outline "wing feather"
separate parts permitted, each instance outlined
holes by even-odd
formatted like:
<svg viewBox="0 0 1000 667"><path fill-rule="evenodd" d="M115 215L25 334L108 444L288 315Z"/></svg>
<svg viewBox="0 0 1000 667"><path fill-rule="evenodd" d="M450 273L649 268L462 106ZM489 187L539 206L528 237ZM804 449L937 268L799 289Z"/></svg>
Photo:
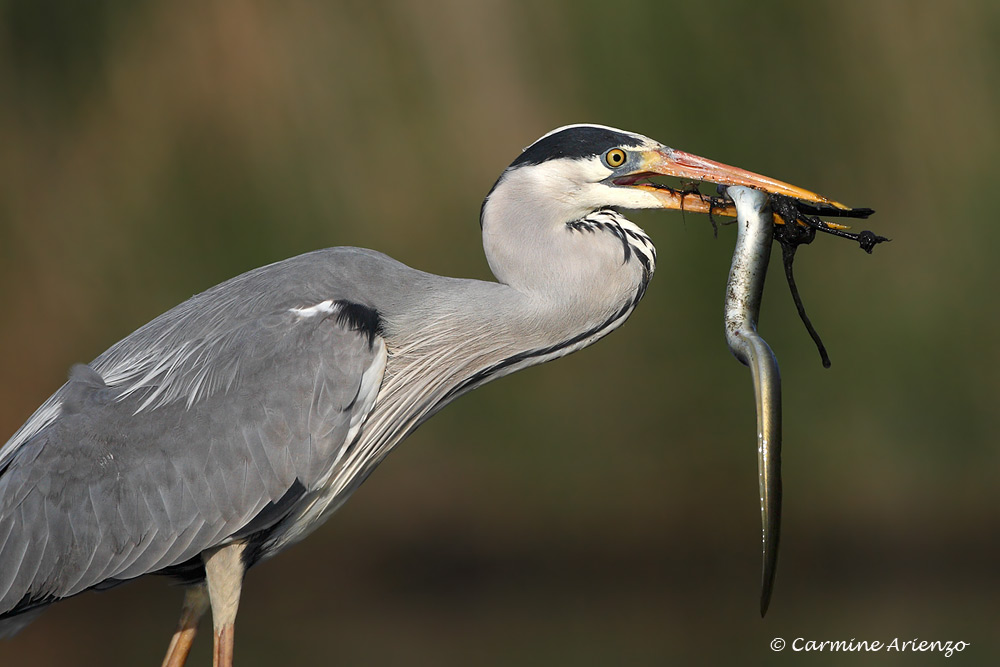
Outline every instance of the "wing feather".
<svg viewBox="0 0 1000 667"><path fill-rule="evenodd" d="M266 275L234 280L192 299L126 338L71 377L0 452L0 617L30 611L35 605L116 581L180 566L203 551L233 538L244 528L265 529L281 521L326 480L370 409L385 365L385 345L374 345L374 334L336 316L336 308L305 318L302 300L285 295L239 299L236 295L268 293ZM368 392L357 401L363 384Z"/></svg>

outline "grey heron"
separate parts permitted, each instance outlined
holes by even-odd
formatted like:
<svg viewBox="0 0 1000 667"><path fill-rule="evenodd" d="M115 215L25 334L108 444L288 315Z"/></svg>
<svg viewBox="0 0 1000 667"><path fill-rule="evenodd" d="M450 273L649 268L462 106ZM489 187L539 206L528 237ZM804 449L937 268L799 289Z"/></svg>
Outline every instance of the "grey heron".
<svg viewBox="0 0 1000 667"><path fill-rule="evenodd" d="M620 209L705 209L700 196L650 182L656 175L750 187L828 206L843 206L795 186L679 151L641 135L597 125L574 125L553 130L523 150L498 179L483 203L480 220L484 250L496 282L443 277L415 270L373 250L343 247L316 251L250 271L192 297L119 341L89 364L73 366L68 379L0 449L0 636L14 633L51 603L87 590L107 588L151 572L172 576L187 584L182 617L163 664L184 664L200 617L212 609L216 665L232 665L235 618L245 570L307 536L338 508L400 441L453 399L494 379L587 347L621 325L636 307L654 273L656 253L648 234L623 216Z"/></svg>

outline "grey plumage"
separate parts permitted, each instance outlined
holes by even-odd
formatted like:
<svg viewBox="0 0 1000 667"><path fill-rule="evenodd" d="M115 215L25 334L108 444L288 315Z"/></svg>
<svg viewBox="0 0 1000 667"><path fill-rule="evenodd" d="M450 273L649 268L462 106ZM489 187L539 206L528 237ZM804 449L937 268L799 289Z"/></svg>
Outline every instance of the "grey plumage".
<svg viewBox="0 0 1000 667"><path fill-rule="evenodd" d="M504 171L483 203L480 219L485 255L498 282L446 278L415 270L374 251L346 247L318 251L253 270L195 296L124 338L89 364L74 366L68 379L0 449L0 638L15 633L49 604L85 590L104 588L151 572L172 575L188 583L182 614L163 665L183 666L202 614L212 607L215 667L232 666L234 627L245 569L309 534L359 486L397 443L451 400L493 379L582 349L621 325L635 308L655 270L656 253L648 236L617 209L670 208L733 215L735 210L718 200L648 182L656 174L751 187L835 209L851 209L801 188L670 148L643 136L601 126L577 125L557 129L532 144Z"/></svg>
<svg viewBox="0 0 1000 667"><path fill-rule="evenodd" d="M498 284L443 278L411 269L371 250L340 248L311 253L249 272L190 299L122 340L87 366L76 366L67 382L42 409L41 428L22 431L2 453L4 470L0 480L0 611L22 610L91 588L178 566L239 533L267 506L278 502L298 482L306 490L300 503L254 528L264 532L285 520L287 526L269 535L260 555L301 538L313 525L297 525L289 518L317 517L344 499L397 442L442 405L463 382L508 359L526 355L494 373L498 376L572 351L557 347L578 333L594 332L569 347L580 347L623 321L634 304L635 290L605 312L545 319L540 310L501 322L493 321L498 305L532 304L536 299ZM292 312L328 301L370 306L378 299L381 334L354 330L333 311L303 317ZM376 413L360 394L365 371L386 362L382 337L394 343ZM352 424L368 416L371 426L356 443L346 439ZM608 245L617 244L615 262L642 277L642 270L622 262L620 239L609 237ZM60 406L58 419L45 419L51 405Z"/></svg>
<svg viewBox="0 0 1000 667"><path fill-rule="evenodd" d="M663 146L638 135L584 126L550 134L534 145L532 159L514 163L501 177L484 204L481 222L486 256L500 283L447 278L412 269L375 251L351 248L321 250L256 269L194 296L126 337L86 366L73 367L69 379L0 450L0 634L13 632L45 605L88 589L106 587L148 573L169 573L191 582L205 578L204 557L224 545L237 541L246 567L309 534L354 491L398 442L452 399L494 378L579 350L619 326L635 308L655 268L655 250L645 233L609 206L662 208L656 193L611 182L626 170L607 167L601 154L617 145L657 152ZM539 142L559 143L582 131L586 140L559 146L557 160L540 160Z"/></svg>
<svg viewBox="0 0 1000 667"><path fill-rule="evenodd" d="M301 257L251 272L197 296L138 330L86 366L75 367L68 382L54 396L61 414L9 453L0 485L0 609L73 594L93 586L179 565L240 531L269 504L278 502L297 482L312 490L335 462L355 412L366 407L358 398L363 373L379 354L364 331L353 331L332 316L299 317L290 309L309 303L313 289L333 297L339 281L344 296L355 296L348 283L326 268L326 261L349 274L352 251L330 251Z"/></svg>

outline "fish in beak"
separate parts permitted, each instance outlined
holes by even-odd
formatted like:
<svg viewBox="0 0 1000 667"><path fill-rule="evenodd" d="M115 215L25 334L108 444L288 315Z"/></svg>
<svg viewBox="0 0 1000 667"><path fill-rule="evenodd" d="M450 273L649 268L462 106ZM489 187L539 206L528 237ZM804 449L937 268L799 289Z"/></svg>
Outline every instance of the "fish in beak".
<svg viewBox="0 0 1000 667"><path fill-rule="evenodd" d="M762 175L661 145L643 149L627 173L614 175L613 185L634 188L652 195L661 208L739 218L736 246L726 291L725 309L727 342L736 359L750 368L756 396L758 463L762 532L762 574L760 609L762 617L768 609L774 585L780 530L781 508L781 401L780 374L775 356L756 328L772 240L782 245L786 276L804 323L818 345L825 367L829 365L825 350L804 314L791 274L791 259L798 244L810 242L817 230L858 241L868 253L875 244L889 240L869 232L847 233L847 226L820 220L817 216L841 218L866 218L875 211L865 208L853 208L803 188ZM703 195L688 184L706 182L718 184L718 196ZM681 180L681 187L671 187L651 179L667 176Z"/></svg>
<svg viewBox="0 0 1000 667"><path fill-rule="evenodd" d="M795 200L796 209L804 214L837 217L865 218L872 213L872 209L852 208L811 191L785 182L679 150L664 146L658 149L644 151L640 165L630 173L613 180L616 185L633 187L652 193L660 202L663 208L733 217L737 215L736 208L731 200L705 196L695 191L673 188L649 180L659 176L673 177L688 182L707 182L725 186L744 186ZM847 229L844 225L825 223L833 229ZM773 222L784 225L785 220L776 214Z"/></svg>
<svg viewBox="0 0 1000 667"><path fill-rule="evenodd" d="M751 370L756 402L758 467L762 533L762 569L760 611L763 617L769 606L775 578L780 532L782 487L781 482L781 383L777 359L769 346L756 330L773 236L773 229L767 195L759 190L729 186L727 193L738 210L737 240L725 294L725 327L727 343L734 356Z"/></svg>

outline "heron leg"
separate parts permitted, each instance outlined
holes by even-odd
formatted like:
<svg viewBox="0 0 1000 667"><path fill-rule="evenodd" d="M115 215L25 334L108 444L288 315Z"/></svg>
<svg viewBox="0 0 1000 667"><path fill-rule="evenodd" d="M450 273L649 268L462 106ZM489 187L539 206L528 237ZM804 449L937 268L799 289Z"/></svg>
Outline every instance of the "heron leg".
<svg viewBox="0 0 1000 667"><path fill-rule="evenodd" d="M233 667L234 625L238 608L245 566L241 557L246 543L235 543L204 552L202 556L205 566L207 588L213 615L214 635L213 667Z"/></svg>
<svg viewBox="0 0 1000 667"><path fill-rule="evenodd" d="M197 627L200 620L209 606L208 592L205 583L190 586L186 589L180 618L177 629L172 638L161 667L183 667L185 663L197 631Z"/></svg>

